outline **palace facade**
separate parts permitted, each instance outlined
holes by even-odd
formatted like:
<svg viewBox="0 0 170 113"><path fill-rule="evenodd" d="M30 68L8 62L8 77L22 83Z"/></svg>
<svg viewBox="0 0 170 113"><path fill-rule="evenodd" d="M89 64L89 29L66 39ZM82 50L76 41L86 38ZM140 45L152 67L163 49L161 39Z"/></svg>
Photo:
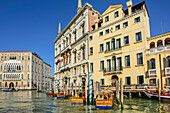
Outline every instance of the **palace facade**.
<svg viewBox="0 0 170 113"><path fill-rule="evenodd" d="M79 0L78 5L77 13L73 19L70 22L64 29L61 33L61 24L59 24L59 28L58 35L54 42L55 46L55 80L57 80L58 84L58 89L60 86L60 89L64 89L64 85L68 84L68 88L72 88L70 87L76 86L82 89L85 85L85 81L88 80L88 71L89 73L88 62L89 58L88 53L89 48L88 45L88 33L92 31L92 27L91 27L94 23L95 18L100 18L100 14L95 10L93 9L91 5L87 3L82 7L81 0ZM75 87L74 88L75 91Z"/></svg>
<svg viewBox="0 0 170 113"><path fill-rule="evenodd" d="M35 52L33 53L29 51L2 51L4 52L0 52L0 87L3 88L10 88L12 87L20 89L37 89L41 90L44 88L50 87L49 86L51 79L51 66L43 61Z"/></svg>
<svg viewBox="0 0 170 113"><path fill-rule="evenodd" d="M147 37L150 37L149 16L145 3L146 2L142 2L138 4L133 6L131 0L127 2L128 9L123 10L122 5L111 5L102 15L102 19L98 20L95 24L95 28L89 35L89 62L90 66L89 68L92 73L94 81L99 81L101 86L116 86L116 81L122 78L125 84L129 85L134 84L140 84L147 83L147 78L145 73L147 68L145 51L147 42ZM102 25L98 28L99 23Z"/></svg>

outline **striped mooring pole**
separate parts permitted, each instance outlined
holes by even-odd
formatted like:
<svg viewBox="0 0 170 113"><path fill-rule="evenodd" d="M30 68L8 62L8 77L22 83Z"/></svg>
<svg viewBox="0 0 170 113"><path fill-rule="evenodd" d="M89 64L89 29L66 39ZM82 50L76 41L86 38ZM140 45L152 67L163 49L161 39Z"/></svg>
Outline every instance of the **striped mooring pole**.
<svg viewBox="0 0 170 113"><path fill-rule="evenodd" d="M89 102L91 105L92 101L92 73L90 71L89 80Z"/></svg>
<svg viewBox="0 0 170 113"><path fill-rule="evenodd" d="M58 93L57 84L57 78L56 81L56 93Z"/></svg>

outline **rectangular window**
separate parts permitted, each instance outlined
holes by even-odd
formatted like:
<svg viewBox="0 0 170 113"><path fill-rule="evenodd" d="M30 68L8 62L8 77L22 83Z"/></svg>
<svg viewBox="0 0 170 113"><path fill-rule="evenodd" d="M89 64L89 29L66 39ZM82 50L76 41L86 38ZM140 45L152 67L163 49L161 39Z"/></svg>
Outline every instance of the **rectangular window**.
<svg viewBox="0 0 170 113"><path fill-rule="evenodd" d="M23 73L21 76L23 80L24 78Z"/></svg>
<svg viewBox="0 0 170 113"><path fill-rule="evenodd" d="M102 44L100 44L100 52L103 52L104 50L104 45Z"/></svg>
<svg viewBox="0 0 170 113"><path fill-rule="evenodd" d="M91 47L90 50L90 55L94 54L93 53L93 47Z"/></svg>
<svg viewBox="0 0 170 113"><path fill-rule="evenodd" d="M90 36L89 39L90 41L93 40L93 36Z"/></svg>
<svg viewBox="0 0 170 113"><path fill-rule="evenodd" d="M29 81L29 74L27 74L28 79Z"/></svg>
<svg viewBox="0 0 170 113"><path fill-rule="evenodd" d="M83 61L85 58L85 47L83 47Z"/></svg>
<svg viewBox="0 0 170 113"><path fill-rule="evenodd" d="M19 54L19 60L21 60L21 54Z"/></svg>
<svg viewBox="0 0 170 113"><path fill-rule="evenodd" d="M109 70L110 72L111 68L111 60L109 58L107 61L107 70Z"/></svg>
<svg viewBox="0 0 170 113"><path fill-rule="evenodd" d="M139 84L143 84L144 82L144 76L142 74L141 76L137 76L137 83Z"/></svg>
<svg viewBox="0 0 170 113"><path fill-rule="evenodd" d="M105 83L104 79L101 79L100 81L102 87L103 85L104 87Z"/></svg>
<svg viewBox="0 0 170 113"><path fill-rule="evenodd" d="M123 69L122 66L122 57L118 57L120 58L117 58L117 67L118 65L117 70L120 71Z"/></svg>
<svg viewBox="0 0 170 113"><path fill-rule="evenodd" d="M142 41L142 39L141 32L139 32L135 34L136 40L136 42L141 41Z"/></svg>
<svg viewBox="0 0 170 113"><path fill-rule="evenodd" d="M107 29L106 31L105 29L105 34L109 34L109 29Z"/></svg>
<svg viewBox="0 0 170 113"><path fill-rule="evenodd" d="M24 71L24 64L22 64L22 71Z"/></svg>
<svg viewBox="0 0 170 113"><path fill-rule="evenodd" d="M137 65L143 65L143 53L137 53Z"/></svg>
<svg viewBox="0 0 170 113"><path fill-rule="evenodd" d="M82 27L82 35L84 35L84 24L80 27Z"/></svg>
<svg viewBox="0 0 170 113"><path fill-rule="evenodd" d="M0 71L3 71L3 64L1 64Z"/></svg>
<svg viewBox="0 0 170 113"><path fill-rule="evenodd" d="M115 50L115 40L112 40L111 43L111 50Z"/></svg>
<svg viewBox="0 0 170 113"><path fill-rule="evenodd" d="M75 30L74 35L74 39L76 42L77 38L77 35Z"/></svg>
<svg viewBox="0 0 170 113"><path fill-rule="evenodd" d="M28 63L27 68L29 72L30 69L30 65Z"/></svg>
<svg viewBox="0 0 170 113"><path fill-rule="evenodd" d="M125 36L124 39L124 45L128 45L129 43L129 36Z"/></svg>
<svg viewBox="0 0 170 113"><path fill-rule="evenodd" d="M124 22L123 24L123 28L129 27L128 26L128 22Z"/></svg>
<svg viewBox="0 0 170 113"><path fill-rule="evenodd" d="M0 82L0 87L2 87L2 82Z"/></svg>
<svg viewBox="0 0 170 113"><path fill-rule="evenodd" d="M93 63L90 63L90 71L93 72L94 71L93 68Z"/></svg>
<svg viewBox="0 0 170 113"><path fill-rule="evenodd" d="M118 26L115 26L115 31L120 30L120 25L116 25Z"/></svg>
<svg viewBox="0 0 170 113"><path fill-rule="evenodd" d="M3 60L3 54L1 54L1 60Z"/></svg>
<svg viewBox="0 0 170 113"><path fill-rule="evenodd" d="M125 84L127 85L131 85L131 77L125 77Z"/></svg>
<svg viewBox="0 0 170 113"><path fill-rule="evenodd" d="M110 42L106 42L106 52L109 51L110 51Z"/></svg>
<svg viewBox="0 0 170 113"><path fill-rule="evenodd" d="M125 57L125 67L130 67L130 55L126 56Z"/></svg>
<svg viewBox="0 0 170 113"><path fill-rule="evenodd" d="M150 79L150 85L152 86L156 86L156 78L152 78L154 79Z"/></svg>
<svg viewBox="0 0 170 113"><path fill-rule="evenodd" d="M28 60L30 60L30 54L28 54Z"/></svg>
<svg viewBox="0 0 170 113"><path fill-rule="evenodd" d="M24 54L22 54L22 60L24 60Z"/></svg>
<svg viewBox="0 0 170 113"><path fill-rule="evenodd" d="M119 16L119 12L117 10L114 14L114 18L120 17Z"/></svg>
<svg viewBox="0 0 170 113"><path fill-rule="evenodd" d="M0 81L2 78L2 74L0 74Z"/></svg>
<svg viewBox="0 0 170 113"><path fill-rule="evenodd" d="M99 37L103 36L103 31L102 31L100 32L99 33Z"/></svg>
<svg viewBox="0 0 170 113"><path fill-rule="evenodd" d="M104 61L100 61L100 70L104 70Z"/></svg>
<svg viewBox="0 0 170 113"><path fill-rule="evenodd" d="M5 54L5 60L7 60L7 54Z"/></svg>
<svg viewBox="0 0 170 113"><path fill-rule="evenodd" d="M105 18L105 22L108 22L109 20L109 16L106 16Z"/></svg>
<svg viewBox="0 0 170 113"><path fill-rule="evenodd" d="M120 38L116 40L116 43L117 49L121 48L121 39Z"/></svg>
<svg viewBox="0 0 170 113"><path fill-rule="evenodd" d="M136 23L140 22L140 17L138 17L134 19L134 23Z"/></svg>
<svg viewBox="0 0 170 113"><path fill-rule="evenodd" d="M170 78L166 78L166 86L170 86Z"/></svg>

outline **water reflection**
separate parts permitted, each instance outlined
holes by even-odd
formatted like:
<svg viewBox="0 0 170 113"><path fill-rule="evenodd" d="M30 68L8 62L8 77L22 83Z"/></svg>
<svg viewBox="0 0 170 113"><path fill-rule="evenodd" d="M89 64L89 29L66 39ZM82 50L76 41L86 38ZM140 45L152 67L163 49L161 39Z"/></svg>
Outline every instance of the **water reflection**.
<svg viewBox="0 0 170 113"><path fill-rule="evenodd" d="M154 113L163 113L161 112L167 113L165 112L169 113L170 111L170 102L163 102L159 103L157 100L141 99L136 98L124 99L124 110L121 110L119 105L115 104L113 108L114 109L95 109L97 108L93 105L84 105L78 104L80 105L75 104L71 104L70 99L57 99L52 97L48 97L44 94L42 93L38 93L35 91L29 91L9 92L2 92L1 90L0 95L0 112L27 112L31 113L38 112L59 113L85 113L108 113L112 112L117 113Z"/></svg>

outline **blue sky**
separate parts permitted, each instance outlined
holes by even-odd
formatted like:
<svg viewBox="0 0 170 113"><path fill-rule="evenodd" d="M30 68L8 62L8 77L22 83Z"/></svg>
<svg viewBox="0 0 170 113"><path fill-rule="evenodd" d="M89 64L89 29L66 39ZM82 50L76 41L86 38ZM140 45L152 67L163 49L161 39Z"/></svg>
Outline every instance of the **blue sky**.
<svg viewBox="0 0 170 113"><path fill-rule="evenodd" d="M63 30L65 26L69 23L76 13L77 8L78 0L0 0L0 43L0 51L26 51L24 50L35 52L46 62L52 64L52 75L54 75L54 46L53 42L57 36L58 28L58 23L61 22L62 30ZM145 0L148 10L150 17L150 21L151 37L162 33L161 26L161 22L162 20L163 32L169 32L170 20L169 22L170 14L169 16L170 11L169 8L170 0ZM110 5L119 4L123 4L125 10L127 8L125 3L129 0L82 0L82 4L89 3L93 6L93 8L97 10L102 14ZM143 1L144 0L132 0L134 5Z"/></svg>

